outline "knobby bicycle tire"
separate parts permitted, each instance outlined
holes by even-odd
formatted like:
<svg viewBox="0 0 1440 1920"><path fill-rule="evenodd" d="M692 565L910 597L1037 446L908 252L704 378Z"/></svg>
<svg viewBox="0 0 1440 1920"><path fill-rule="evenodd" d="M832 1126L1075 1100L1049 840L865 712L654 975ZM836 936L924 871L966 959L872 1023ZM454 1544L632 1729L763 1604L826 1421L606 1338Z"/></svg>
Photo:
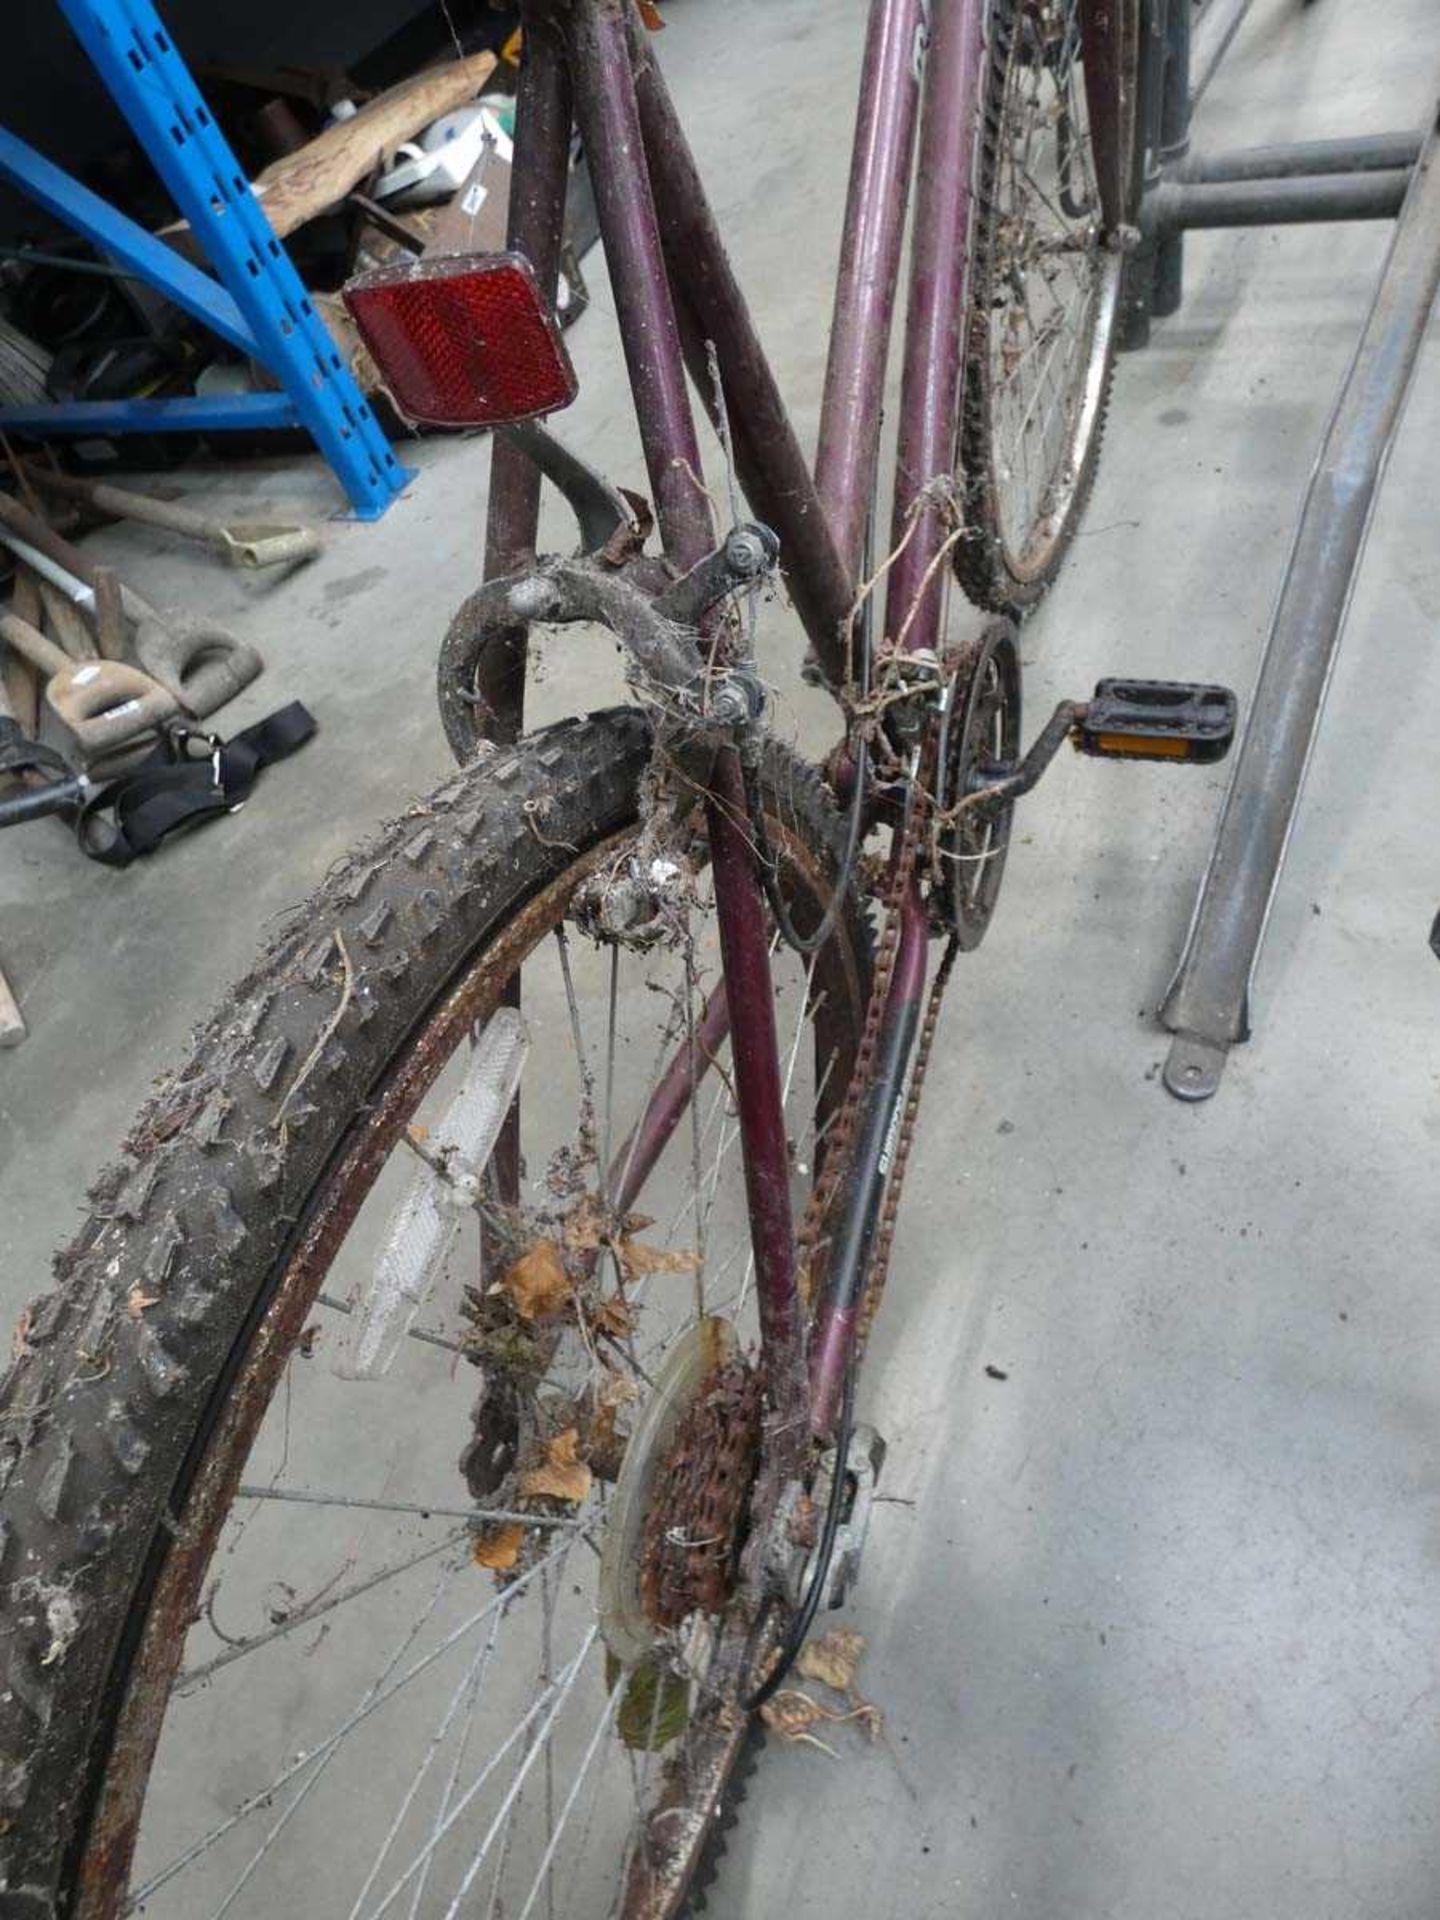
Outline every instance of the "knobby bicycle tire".
<svg viewBox="0 0 1440 1920"><path fill-rule="evenodd" d="M496 951L519 913L587 853L634 827L651 742L643 715L622 709L558 725L475 762L338 867L198 1032L189 1058L144 1107L115 1166L92 1189L90 1216L55 1265L57 1287L29 1307L16 1334L16 1360L0 1388L0 1583L8 1614L0 1708L0 1907L18 1917L113 1915L178 1654L259 1416L236 1410L241 1377L273 1393L311 1305L288 1279L293 1253L341 1158L370 1124L370 1103L483 955ZM819 875L839 870L844 833L816 771L772 744L763 785ZM852 898L837 930L857 1028L868 988L868 931ZM724 1809L721 1777L699 1825L671 1912L677 1911Z"/></svg>

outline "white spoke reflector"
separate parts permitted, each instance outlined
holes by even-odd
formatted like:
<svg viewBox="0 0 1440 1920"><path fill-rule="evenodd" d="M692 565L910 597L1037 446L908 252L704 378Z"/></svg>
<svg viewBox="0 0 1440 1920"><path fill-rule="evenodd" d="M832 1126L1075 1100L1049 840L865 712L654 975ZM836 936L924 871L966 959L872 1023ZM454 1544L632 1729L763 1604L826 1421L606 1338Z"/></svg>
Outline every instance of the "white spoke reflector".
<svg viewBox="0 0 1440 1920"><path fill-rule="evenodd" d="M519 1011L503 1006L494 1013L473 1048L462 1085L445 1115L425 1145L426 1163L420 1166L410 1188L390 1216L372 1272L356 1301L333 1371L348 1379L380 1378L387 1372L422 1303L429 1295L463 1219L479 1195L479 1177L490 1158L519 1084L530 1040Z"/></svg>

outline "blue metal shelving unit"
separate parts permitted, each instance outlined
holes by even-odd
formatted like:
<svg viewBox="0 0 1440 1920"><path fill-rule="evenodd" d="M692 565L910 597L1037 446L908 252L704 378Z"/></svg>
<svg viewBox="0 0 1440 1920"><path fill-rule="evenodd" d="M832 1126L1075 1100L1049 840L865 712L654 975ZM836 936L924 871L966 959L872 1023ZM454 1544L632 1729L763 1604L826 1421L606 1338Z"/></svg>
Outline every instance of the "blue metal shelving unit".
<svg viewBox="0 0 1440 1920"><path fill-rule="evenodd" d="M283 392L208 397L45 404L0 409L0 426L37 433L86 434L303 426L329 462L360 518L378 518L409 476L394 454L150 0L58 0L67 20L147 153L219 279L211 277L18 138L0 128L0 174L126 270L146 280L238 349L262 362L283 385Z"/></svg>

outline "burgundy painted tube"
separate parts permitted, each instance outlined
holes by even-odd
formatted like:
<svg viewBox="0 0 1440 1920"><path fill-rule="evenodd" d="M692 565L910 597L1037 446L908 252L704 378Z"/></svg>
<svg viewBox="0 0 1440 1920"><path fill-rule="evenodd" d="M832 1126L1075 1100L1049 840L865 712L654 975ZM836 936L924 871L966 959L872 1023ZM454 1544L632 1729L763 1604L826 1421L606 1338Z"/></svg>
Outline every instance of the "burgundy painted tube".
<svg viewBox="0 0 1440 1920"><path fill-rule="evenodd" d="M556 293L568 178L572 93L562 44L541 6L532 3L524 8L524 53L519 83L507 246L525 255L534 267L541 289L553 303ZM486 580L521 569L536 547L541 476L531 460L498 435L493 441L484 566ZM527 650L525 627L507 632L507 648L488 650L485 683L477 690L497 717L496 735L502 742L516 739L522 730Z"/></svg>
<svg viewBox="0 0 1440 1920"><path fill-rule="evenodd" d="M778 534L781 544L780 564L802 622L828 679L838 688L844 677L843 632L853 598L853 578L841 560L814 483L708 203L698 170L659 67L636 21L631 30L642 131L667 265L676 297L684 351L693 381L718 429L720 424L704 344L714 342L740 481L752 509Z"/></svg>
<svg viewBox="0 0 1440 1920"><path fill-rule="evenodd" d="M728 1000L723 980L710 995L694 1033L694 1058L689 1038L683 1041L668 1065L635 1128L616 1154L609 1170L607 1185L614 1209L622 1214L630 1210L697 1092L729 1030Z"/></svg>
<svg viewBox="0 0 1440 1920"><path fill-rule="evenodd" d="M1121 98L1121 87L1134 86L1124 40L1124 10L1117 0L1079 0L1083 50L1082 73L1085 86L1089 132L1102 213L1107 228L1114 231L1124 220L1131 161L1129 146L1122 137L1132 103Z"/></svg>
<svg viewBox="0 0 1440 1920"><path fill-rule="evenodd" d="M898 444L892 548L903 538L915 498L929 481L954 475L964 321L967 305L970 231L981 40L979 0L958 0L939 8L927 66ZM927 505L914 534L892 570L887 596L887 636L892 644L907 625L906 648L937 647L944 592L943 569L938 569L921 597L921 584L949 529L945 513Z"/></svg>
<svg viewBox="0 0 1440 1920"><path fill-rule="evenodd" d="M845 570L858 579L876 459L887 352L897 284L912 161L918 100L917 68L929 6L920 0L873 0L866 42L816 462L816 481Z"/></svg>
<svg viewBox="0 0 1440 1920"><path fill-rule="evenodd" d="M760 1322L773 1403L782 1410L799 1410L805 1391L799 1323L794 1234L790 1200L789 1161L780 1076L780 1061L765 912L754 870L754 855L746 825L742 779L733 748L717 756L707 811L723 967L730 1007L734 1010L731 1057L739 1113Z"/></svg>
<svg viewBox="0 0 1440 1920"><path fill-rule="evenodd" d="M578 0L570 29L576 112L590 165L607 262L659 528L667 557L687 570L711 549L714 538L672 298L666 276L655 207L644 165L644 151L623 6L615 0Z"/></svg>
<svg viewBox="0 0 1440 1920"><path fill-rule="evenodd" d="M904 1071L921 1019L929 941L929 919L917 887L912 883L902 910L900 939L879 1044L880 1077L870 1098L886 1097L885 1110L867 1112L859 1150L860 1162L851 1178L867 1180L877 1163L869 1154L879 1154L877 1179L883 1173L891 1129L898 1124L906 1096ZM870 1203L878 1209L881 1194L877 1186L862 1212L846 1214L832 1249L833 1266L819 1310L809 1353L810 1430L817 1439L829 1438L840 1406L844 1382L863 1306L863 1290L872 1251L875 1214L869 1210ZM848 1297L837 1297L836 1282L850 1281Z"/></svg>
<svg viewBox="0 0 1440 1920"><path fill-rule="evenodd" d="M572 107L569 74L563 45L542 0L523 0L524 50L518 89L507 246L530 259L540 287L553 304L557 287L568 181ZM536 550L541 479L539 471L509 440L493 437L484 562L486 580L519 570ZM521 624L505 631L505 645L488 649L477 691L494 716L493 737L501 744L517 739L523 730L529 630ZM506 1205L518 1203L520 1178L520 1101L518 1095L504 1123L491 1160L499 1196ZM504 1003L519 1007L521 984L518 973L505 987ZM495 1258L490 1228L483 1227L482 1248L487 1262Z"/></svg>
<svg viewBox="0 0 1440 1920"><path fill-rule="evenodd" d="M673 305L643 153L623 0L577 0L569 33L577 116L586 144L628 369L659 525L668 558L687 569L705 555L714 540ZM715 758L707 817L726 993L733 1021L732 1054L761 1328L774 1403L791 1410L802 1405L805 1383L799 1345L794 1242L789 1193L789 1169L766 920L746 826L743 786L734 748L724 748Z"/></svg>

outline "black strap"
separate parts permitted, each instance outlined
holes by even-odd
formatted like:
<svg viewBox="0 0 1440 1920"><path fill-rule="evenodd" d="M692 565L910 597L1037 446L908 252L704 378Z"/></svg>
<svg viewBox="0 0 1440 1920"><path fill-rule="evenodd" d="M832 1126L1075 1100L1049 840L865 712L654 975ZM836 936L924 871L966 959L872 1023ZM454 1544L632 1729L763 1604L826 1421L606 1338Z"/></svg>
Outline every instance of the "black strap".
<svg viewBox="0 0 1440 1920"><path fill-rule="evenodd" d="M237 809L248 798L263 768L294 752L315 734L316 722L304 704L294 702L224 742L215 736L172 727L163 737L161 746L132 770L105 786L84 806L77 820L77 838L84 853L105 865L124 866L154 850L168 835Z"/></svg>

